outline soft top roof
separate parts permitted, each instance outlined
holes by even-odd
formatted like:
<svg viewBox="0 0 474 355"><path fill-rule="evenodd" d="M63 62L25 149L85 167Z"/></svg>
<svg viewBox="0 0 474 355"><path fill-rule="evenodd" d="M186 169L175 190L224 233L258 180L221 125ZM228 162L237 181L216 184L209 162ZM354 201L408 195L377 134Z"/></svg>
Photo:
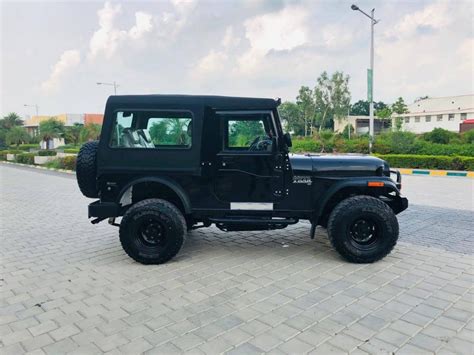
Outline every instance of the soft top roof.
<svg viewBox="0 0 474 355"><path fill-rule="evenodd" d="M196 105L201 106L208 106L212 108L225 110L230 109L275 109L280 103L279 99L238 97L202 95L117 95L108 97L107 105L111 104L115 106L120 105L139 105L144 104L149 105L168 106L166 107L174 106L179 107Z"/></svg>

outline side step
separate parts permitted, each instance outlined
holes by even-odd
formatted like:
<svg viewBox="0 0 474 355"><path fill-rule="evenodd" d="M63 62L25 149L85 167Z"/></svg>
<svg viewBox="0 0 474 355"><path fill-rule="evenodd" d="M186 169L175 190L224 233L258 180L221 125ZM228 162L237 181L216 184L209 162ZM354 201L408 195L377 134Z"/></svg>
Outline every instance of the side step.
<svg viewBox="0 0 474 355"><path fill-rule="evenodd" d="M237 216L235 217L209 218L209 222L214 223L220 229L224 231L241 231L264 230L268 230L281 229L285 228L289 225L298 223L299 220L294 218L270 218L240 217Z"/></svg>

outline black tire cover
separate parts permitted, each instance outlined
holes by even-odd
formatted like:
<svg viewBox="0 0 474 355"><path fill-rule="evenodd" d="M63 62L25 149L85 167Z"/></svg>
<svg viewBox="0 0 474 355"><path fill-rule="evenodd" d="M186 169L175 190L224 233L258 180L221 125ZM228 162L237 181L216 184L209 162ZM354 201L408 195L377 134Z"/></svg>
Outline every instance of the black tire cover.
<svg viewBox="0 0 474 355"><path fill-rule="evenodd" d="M79 188L83 195L90 198L98 198L98 190L96 181L97 175L97 159L98 141L91 141L86 143L81 147L77 157L76 168L76 175Z"/></svg>

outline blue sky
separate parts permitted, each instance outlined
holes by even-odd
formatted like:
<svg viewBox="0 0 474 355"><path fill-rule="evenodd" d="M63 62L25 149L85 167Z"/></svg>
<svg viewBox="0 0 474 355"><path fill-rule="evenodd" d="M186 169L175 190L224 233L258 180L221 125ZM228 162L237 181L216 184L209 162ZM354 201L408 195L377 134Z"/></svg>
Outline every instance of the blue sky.
<svg viewBox="0 0 474 355"><path fill-rule="evenodd" d="M301 85L314 86L318 75L324 70L331 72L339 70L349 74L353 102L366 97L366 71L369 61L370 21L361 14L350 10L351 1L243 0L238 1L182 0L110 2L80 1L57 2L45 1L21 2L1 1L1 72L0 115L13 111L22 115L34 113L32 109L23 107L25 103L39 105L40 114L102 112L106 98L113 92L111 87L95 85L97 81L118 81L120 94L159 93L184 93L276 97L293 101ZM376 25L375 99L391 103L401 95L409 102L420 96L444 96L474 93L474 4L468 1L357 1L357 5L368 12L374 6L380 23Z"/></svg>

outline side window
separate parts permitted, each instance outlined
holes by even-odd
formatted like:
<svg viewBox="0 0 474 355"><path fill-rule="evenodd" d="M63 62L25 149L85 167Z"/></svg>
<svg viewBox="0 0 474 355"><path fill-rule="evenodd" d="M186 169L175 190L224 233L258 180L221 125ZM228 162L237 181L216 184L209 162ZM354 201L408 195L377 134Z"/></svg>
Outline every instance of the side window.
<svg viewBox="0 0 474 355"><path fill-rule="evenodd" d="M273 139L275 136L275 131L271 117L269 114L259 114L241 115L237 114L235 115L223 115L222 118L224 123L222 126L224 130L222 135L224 139L223 146L224 150L247 151L265 151L272 152Z"/></svg>
<svg viewBox="0 0 474 355"><path fill-rule="evenodd" d="M253 142L257 139L262 138L266 136L265 128L262 120L228 120L228 144L227 148L250 148Z"/></svg>
<svg viewBox="0 0 474 355"><path fill-rule="evenodd" d="M192 116L190 112L132 111L118 111L115 115L115 119L111 136L110 146L114 148L143 148L147 149L164 148L172 148L185 149L191 147L192 139Z"/></svg>
<svg viewBox="0 0 474 355"><path fill-rule="evenodd" d="M127 139L127 132L131 130L133 119L133 112L117 112L116 114L111 137L111 141L110 146L113 147L126 147L128 142Z"/></svg>
<svg viewBox="0 0 474 355"><path fill-rule="evenodd" d="M187 148L191 146L192 130L192 121L190 117L152 117L148 119L147 129L155 147L162 146L171 146Z"/></svg>

